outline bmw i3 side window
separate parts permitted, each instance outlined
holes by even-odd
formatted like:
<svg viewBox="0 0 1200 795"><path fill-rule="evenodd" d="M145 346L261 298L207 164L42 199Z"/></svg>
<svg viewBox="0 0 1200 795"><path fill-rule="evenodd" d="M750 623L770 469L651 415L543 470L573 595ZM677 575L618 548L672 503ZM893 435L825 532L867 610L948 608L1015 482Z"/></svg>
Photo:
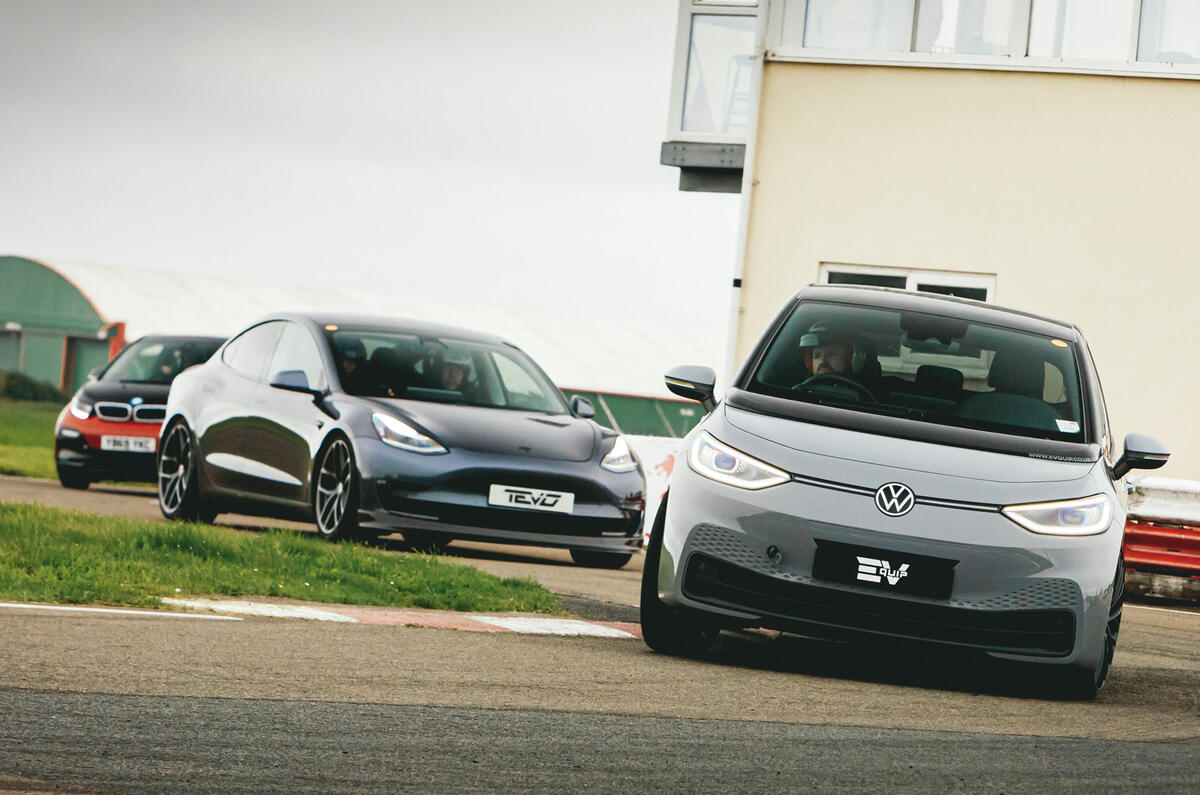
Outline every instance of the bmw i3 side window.
<svg viewBox="0 0 1200 795"><path fill-rule="evenodd" d="M242 333L226 347L222 354L222 361L236 371L249 377L257 379L262 378L267 363L283 330L284 323L280 321L271 321L253 327Z"/></svg>

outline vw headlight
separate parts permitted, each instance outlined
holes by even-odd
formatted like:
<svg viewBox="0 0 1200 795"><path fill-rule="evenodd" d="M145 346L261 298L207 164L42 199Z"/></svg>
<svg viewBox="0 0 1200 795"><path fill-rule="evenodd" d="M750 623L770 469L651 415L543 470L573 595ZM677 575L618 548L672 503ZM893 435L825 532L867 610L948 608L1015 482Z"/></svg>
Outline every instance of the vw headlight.
<svg viewBox="0 0 1200 795"><path fill-rule="evenodd" d="M86 420L92 415L93 407L93 403L77 395L69 405L69 411L75 417L81 420Z"/></svg>
<svg viewBox="0 0 1200 795"><path fill-rule="evenodd" d="M706 432L701 432L692 445L688 460L692 469L703 476L724 484L746 489L758 490L789 481L790 477L786 472L723 444Z"/></svg>
<svg viewBox="0 0 1200 795"><path fill-rule="evenodd" d="M1008 506L1002 509L1003 514L1030 532L1041 534L1073 536L1093 535L1104 532L1109 525L1113 510L1111 501L1106 495L1094 495L1083 499Z"/></svg>
<svg viewBox="0 0 1200 795"><path fill-rule="evenodd" d="M601 467L612 472L621 473L632 471L637 468L637 463L626 441L622 436L618 436L612 449L601 461Z"/></svg>
<svg viewBox="0 0 1200 795"><path fill-rule="evenodd" d="M386 444L412 452L424 454L439 454L449 452L444 446L428 436L420 432L401 420L389 415L378 413L373 413L372 418L373 425L381 440Z"/></svg>

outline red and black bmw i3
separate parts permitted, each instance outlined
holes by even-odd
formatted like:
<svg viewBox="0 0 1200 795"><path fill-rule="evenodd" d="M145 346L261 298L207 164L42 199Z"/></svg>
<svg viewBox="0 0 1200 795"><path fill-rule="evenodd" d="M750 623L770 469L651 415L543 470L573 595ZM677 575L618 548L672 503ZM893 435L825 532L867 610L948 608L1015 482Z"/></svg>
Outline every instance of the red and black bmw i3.
<svg viewBox="0 0 1200 795"><path fill-rule="evenodd" d="M221 345L223 338L155 335L141 338L127 346L105 368L94 372L58 416L55 432L55 457L58 477L64 487L81 490L97 480L154 481L156 445L172 380L184 369L207 360Z"/></svg>

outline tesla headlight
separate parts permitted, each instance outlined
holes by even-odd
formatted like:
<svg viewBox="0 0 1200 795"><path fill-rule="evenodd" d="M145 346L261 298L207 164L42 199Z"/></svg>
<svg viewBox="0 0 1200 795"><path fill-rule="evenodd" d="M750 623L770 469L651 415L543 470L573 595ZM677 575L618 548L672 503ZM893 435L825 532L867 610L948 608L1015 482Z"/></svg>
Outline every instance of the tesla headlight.
<svg viewBox="0 0 1200 795"><path fill-rule="evenodd" d="M77 395L69 405L70 413L75 417L81 420L86 420L91 416L93 409L93 403Z"/></svg>
<svg viewBox="0 0 1200 795"><path fill-rule="evenodd" d="M372 420L374 427L381 440L386 444L412 452L424 454L438 454L449 452L444 446L428 436L420 432L401 420L389 415L378 413L373 413Z"/></svg>
<svg viewBox="0 0 1200 795"><path fill-rule="evenodd" d="M692 445L688 458L691 468L703 476L730 486L755 490L762 489L789 481L790 477L786 472L723 444L706 432L701 432Z"/></svg>
<svg viewBox="0 0 1200 795"><path fill-rule="evenodd" d="M1106 495L1094 495L1083 499L1007 506L1002 509L1004 515L1031 532L1042 534L1078 536L1098 534L1106 530L1112 517L1112 502Z"/></svg>
<svg viewBox="0 0 1200 795"><path fill-rule="evenodd" d="M637 468L637 462L624 437L618 436L612 449L601 461L601 467L612 472L621 473L632 471Z"/></svg>

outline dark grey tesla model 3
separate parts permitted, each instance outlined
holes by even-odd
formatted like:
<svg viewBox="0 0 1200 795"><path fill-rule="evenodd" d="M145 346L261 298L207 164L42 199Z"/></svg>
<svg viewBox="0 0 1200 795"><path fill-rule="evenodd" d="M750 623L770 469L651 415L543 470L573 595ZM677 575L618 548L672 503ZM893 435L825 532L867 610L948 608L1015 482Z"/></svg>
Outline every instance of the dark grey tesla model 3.
<svg viewBox="0 0 1200 795"><path fill-rule="evenodd" d="M446 326L364 316L281 314L261 320L229 340L211 360L178 376L172 388L158 448L159 507L167 518L211 520L220 511L314 520L321 535L331 539L402 532L410 543L433 547L457 538L566 547L580 565L619 567L641 548L645 484L641 465L622 437L592 421L593 407L580 397L568 402L531 358L499 337Z"/></svg>

